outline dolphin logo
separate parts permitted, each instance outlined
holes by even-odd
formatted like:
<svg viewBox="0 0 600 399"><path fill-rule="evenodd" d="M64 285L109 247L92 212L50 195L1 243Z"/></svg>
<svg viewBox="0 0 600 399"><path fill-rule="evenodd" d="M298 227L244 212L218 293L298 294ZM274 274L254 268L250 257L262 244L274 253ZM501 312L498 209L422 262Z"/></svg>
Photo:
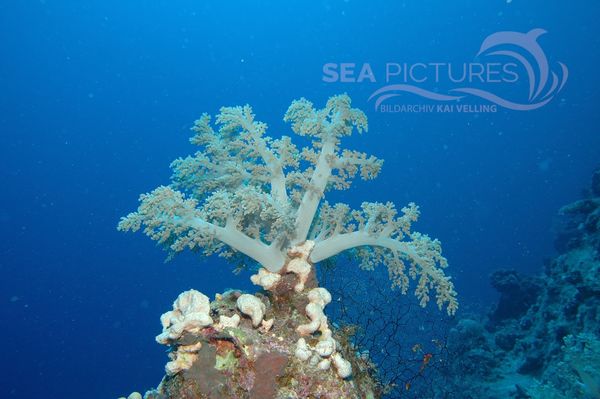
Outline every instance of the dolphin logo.
<svg viewBox="0 0 600 399"><path fill-rule="evenodd" d="M539 73L539 81L537 85L537 90L534 91L536 84L535 72L529 61L520 54L513 51L495 51L487 54L490 55L502 55L511 56L516 59L523 65L527 72L529 80L530 86L529 100L532 101L538 97L548 81L549 66L547 58L542 48L536 40L548 31L540 28L535 28L526 33L508 31L498 32L487 37L482 44L477 56L481 55L494 47L504 45L511 45L519 47L527 51L533 58L537 65Z"/></svg>
<svg viewBox="0 0 600 399"><path fill-rule="evenodd" d="M560 80L556 73L551 70L547 56L538 42L538 38L548 32L540 28L535 28L526 33L510 31L502 31L494 33L485 38L476 56L501 56L511 58L523 67L527 75L529 86L529 91L526 102L515 102L481 88L471 87L460 87L448 90L447 94L436 93L414 85L400 84L384 86L372 94L369 100L378 97L376 101L376 108L386 99L400 95L398 92L407 92L436 101L447 101L458 100L466 95L479 97L508 109L519 110L530 110L538 108L546 104L556 96L563 88L568 78L568 68L563 63L558 62L560 69ZM550 76L552 80L549 84Z"/></svg>

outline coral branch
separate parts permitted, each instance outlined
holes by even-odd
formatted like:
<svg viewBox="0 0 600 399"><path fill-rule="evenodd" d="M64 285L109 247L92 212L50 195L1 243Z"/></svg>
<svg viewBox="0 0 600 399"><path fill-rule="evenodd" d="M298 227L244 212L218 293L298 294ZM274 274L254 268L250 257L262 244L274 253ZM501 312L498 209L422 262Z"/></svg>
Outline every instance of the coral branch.
<svg viewBox="0 0 600 399"><path fill-rule="evenodd" d="M292 244L297 244L306 240L309 230L320 201L324 193L328 181L331 175L331 168L327 159L334 154L335 147L332 141L325 141L323 143L316 167L311 178L309 188L304 195L296 216L296 235Z"/></svg>
<svg viewBox="0 0 600 399"><path fill-rule="evenodd" d="M330 98L325 108L321 110L315 110L310 102L305 99L294 101L283 119L292 123L292 128L297 134L313 136L319 139L320 150L313 173L296 214L296 234L291 244L298 244L306 240L320 201L330 180L337 155L340 138L351 134L355 127L359 133L368 129L366 117L362 111L352 108L350 99L346 94Z"/></svg>
<svg viewBox="0 0 600 399"><path fill-rule="evenodd" d="M118 229L122 231L137 231L144 225L144 233L152 239L168 247L171 251L178 252L187 247L193 250L202 247L206 253L215 253L222 249L219 241L259 262L266 268L270 270L276 270L284 263L284 258L279 249L273 244L267 245L258 239L252 238L235 228L233 218L226 218L226 223L222 226L208 222L202 216L202 212L196 208L196 201L184 199L182 194L167 187L161 186L152 192L141 196L138 211L130 214L119 222Z"/></svg>
<svg viewBox="0 0 600 399"><path fill-rule="evenodd" d="M212 129L210 116L205 114L195 122L191 142L200 148L195 154L172 162L172 185L159 187L150 193L141 195L139 209L121 220L118 229L136 231L143 227L144 233L174 254L186 249L227 256L243 255L257 262L270 273L294 272L302 278L295 288L298 293L304 289L303 283L313 264L347 250L359 258L363 268L371 269L382 262L387 266L392 284L406 292L410 278L417 281L416 294L423 306L429 301L429 289L435 289L438 306L447 305L448 313L453 313L457 306L453 285L442 270L447 264L438 241L411 231L411 225L419 216L418 207L412 203L403 209L399 217L393 203L362 203L362 210L352 210L345 204L332 205L322 200L328 189L347 189L357 174L364 180L374 179L381 169L382 161L365 153L340 148L341 139L355 131L367 131L367 118L363 112L351 107L351 99L345 94L329 98L324 109L315 109L312 103L303 98L292 103L284 117L296 134L310 138L313 146L298 149L287 136L275 140L265 135L267 124L255 120L251 106L222 107L216 119L218 131ZM255 277L256 282L265 286L274 286L278 280L271 275L267 281L264 273ZM293 257L294 248L309 248L301 260Z"/></svg>
<svg viewBox="0 0 600 399"><path fill-rule="evenodd" d="M388 263L388 268L396 268L396 273L401 272L401 278L406 277L399 267L404 268L399 262L404 259L410 262L412 266L419 269L416 273L420 274L422 279L417 288L417 295L421 300L423 307L428 301L428 284L434 287L438 296L437 304L441 308L447 301L449 314L454 314L457 308L454 289L449 277L445 276L440 267L446 267L446 262L437 249L437 244L426 236L418 236L416 240L411 242L404 242L392 239L384 234L378 236L372 235L364 231L359 231L337 235L329 238L316 244L310 259L315 263L336 255L346 250L363 246L382 247L392 251L394 256L394 262ZM403 286L406 282L399 282L398 285ZM439 267L435 265L438 259ZM391 271L391 276L395 273Z"/></svg>
<svg viewBox="0 0 600 399"><path fill-rule="evenodd" d="M274 152L272 152L268 145L268 140L263 137L267 127L265 123L254 121L254 117L251 106L247 105L243 107L222 107L216 122L222 124L223 129L232 130L241 129L241 135L256 152L265 164L270 175L271 194L275 200L282 204L286 204L288 200L286 189L286 184L282 164Z"/></svg>

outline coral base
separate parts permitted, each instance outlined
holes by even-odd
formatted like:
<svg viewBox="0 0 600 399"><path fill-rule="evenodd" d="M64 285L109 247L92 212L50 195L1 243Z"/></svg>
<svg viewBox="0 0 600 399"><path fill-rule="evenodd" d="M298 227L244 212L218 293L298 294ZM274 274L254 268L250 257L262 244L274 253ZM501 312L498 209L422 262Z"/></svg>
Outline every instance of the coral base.
<svg viewBox="0 0 600 399"><path fill-rule="evenodd" d="M297 359L294 353L298 336L295 327L308 321L301 310L308 302L302 293L285 299L278 297L276 302L270 294L256 294L266 306L266 319L274 319L274 324L268 331L263 327L255 329L249 319L243 318L238 327L219 330L212 327L205 328L198 334L183 337L181 341L188 345L201 343L202 347L197 353L197 358L191 367L172 376L166 376L157 389L147 392L144 399L162 399L166 398L189 399L243 398L254 399L328 398L376 398L377 384L372 378L366 362L355 356L348 344L348 337L344 337L341 331L334 331L334 336L341 346L345 356L352 364L353 376L348 379L341 379L333 369L321 370L315 365ZM230 316L236 313L236 300L242 293L238 291L228 291L211 303L211 313L215 316ZM306 337L308 344L316 343L317 337Z"/></svg>

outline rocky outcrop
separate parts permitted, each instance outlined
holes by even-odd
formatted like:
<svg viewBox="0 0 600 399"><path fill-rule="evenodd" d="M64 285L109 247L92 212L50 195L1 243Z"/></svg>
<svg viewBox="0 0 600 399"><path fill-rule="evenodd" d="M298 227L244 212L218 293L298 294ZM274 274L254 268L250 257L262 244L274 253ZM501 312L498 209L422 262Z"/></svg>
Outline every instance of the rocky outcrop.
<svg viewBox="0 0 600 399"><path fill-rule="evenodd" d="M171 361L167 364L165 377L157 388L146 393L143 399L265 399L314 398L331 399L346 398L351 399L374 398L378 389L374 380L366 373L350 378L340 378L339 370L333 367L325 369L295 356L299 335L295 329L310 322L303 309L311 302L310 291L295 295L297 300L286 302L273 300L271 293L265 292L250 295L234 290L218 295L210 304L210 309L204 313L205 297L196 291L191 290L181 294L173 306L174 310L163 315L163 332L156 340L169 346L169 357ZM332 326L330 340L336 344L338 352L342 352L355 370L366 370L363 359L341 344L347 341ZM320 337L304 336L308 346L316 347L321 342ZM186 362L175 368L171 365L183 356ZM261 314L258 318L254 308L259 309ZM208 320L215 320L211 325Z"/></svg>
<svg viewBox="0 0 600 399"><path fill-rule="evenodd" d="M563 226L557 240L561 253L547 264L543 273L538 277L527 277L513 270L501 270L491 275L491 285L500 292L500 300L487 315L459 320L450 333L448 344L449 351L455 355L450 369L455 378L456 392L460 392L456 398L498 399L502 398L537 399L556 398L560 399L593 398L600 397L600 295L600 169L594 173L591 186L586 197L562 208Z"/></svg>

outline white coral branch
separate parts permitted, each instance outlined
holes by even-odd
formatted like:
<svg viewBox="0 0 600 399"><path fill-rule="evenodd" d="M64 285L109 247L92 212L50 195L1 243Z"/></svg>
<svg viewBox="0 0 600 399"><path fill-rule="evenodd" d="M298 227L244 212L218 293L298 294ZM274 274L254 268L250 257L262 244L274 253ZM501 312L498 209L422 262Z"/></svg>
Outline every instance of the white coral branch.
<svg viewBox="0 0 600 399"><path fill-rule="evenodd" d="M365 180L377 177L383 161L360 152L340 149L340 140L354 131L367 131L367 120L364 112L351 107L351 99L345 94L330 98L323 109L315 109L309 101L302 99L293 102L284 117L295 133L312 139L312 148L297 149L288 136L275 140L265 135L267 125L255 120L250 106L221 108L217 117L218 133L211 127L209 115L204 114L194 125L195 136L190 141L201 148L193 155L173 162L172 184L141 196L138 210L123 218L119 225L120 230L142 230L173 253L186 249L203 250L206 255L214 254L231 255L238 252L258 262L270 273L280 273L287 262L287 270L306 274L310 261L315 263L350 249L362 259L361 266L370 269L382 262L387 265L393 285L407 291L409 277L417 281L416 295L424 305L429 299L429 288L436 289L438 306L447 303L449 313L455 312L457 304L452 283L442 270L446 265L439 242L409 230L412 223L419 217L417 205L409 204L398 218L393 203L362 203L362 210L351 211L347 205L320 203L329 188L346 189L357 174ZM316 244L309 258L294 259L287 250L305 245L309 240ZM259 275L255 280L262 285L268 284Z"/></svg>
<svg viewBox="0 0 600 399"><path fill-rule="evenodd" d="M311 262L315 263L331 257L347 250L366 246L386 248L391 251L393 255L390 260L392 264L388 264L391 276L396 274L399 280L405 279L404 268L401 259L407 259L412 266L411 276L415 278L420 275L419 283L416 292L417 296L421 301L421 305L425 306L429 299L428 292L430 286L435 287L437 294L437 303L440 308L447 302L447 310L449 314L454 314L458 306L455 296L455 292L449 277L445 276L441 268L446 267L446 260L441 256L438 243L429 239L429 237L414 233L415 241L400 241L389 236L389 231L385 230L378 234L373 234L362 230L353 232L335 235L316 243L310 257ZM403 286L403 282L397 282L398 285Z"/></svg>
<svg viewBox="0 0 600 399"><path fill-rule="evenodd" d="M250 105L242 107L222 107L216 122L223 124L226 129L234 129L238 127L242 129L248 137L248 141L253 150L256 151L266 166L270 174L271 194L275 200L282 204L288 203L288 196L286 190L286 183L281 160L277 156L269 147L268 140L263 136L266 129L266 124L259 122L255 122Z"/></svg>

